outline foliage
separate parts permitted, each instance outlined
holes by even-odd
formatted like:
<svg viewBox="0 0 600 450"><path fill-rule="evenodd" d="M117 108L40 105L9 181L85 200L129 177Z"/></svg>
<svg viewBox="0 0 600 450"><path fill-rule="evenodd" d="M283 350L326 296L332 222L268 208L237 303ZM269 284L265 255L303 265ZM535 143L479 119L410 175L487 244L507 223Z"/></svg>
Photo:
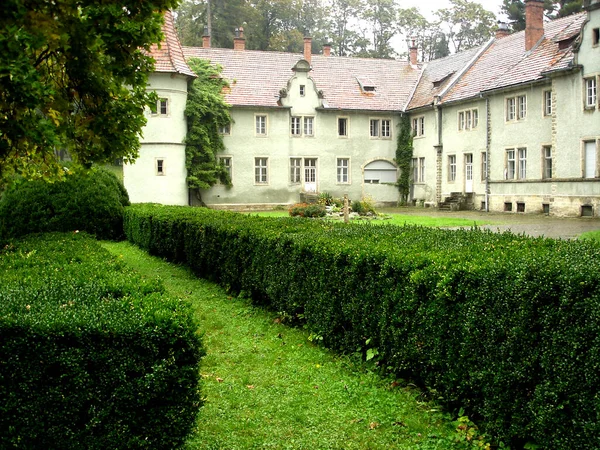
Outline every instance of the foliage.
<svg viewBox="0 0 600 450"><path fill-rule="evenodd" d="M362 216L369 214L376 214L373 204L373 200L368 197L363 197L362 201L353 201L351 205L352 211L357 213Z"/></svg>
<svg viewBox="0 0 600 450"><path fill-rule="evenodd" d="M198 367L203 351L189 305L183 301L166 295L161 284L135 274L116 257L112 257L87 235L70 233L38 235L14 241L0 252L0 378L0 448L104 449L179 448L195 424L195 417L201 403Z"/></svg>
<svg viewBox="0 0 600 450"><path fill-rule="evenodd" d="M121 1L111 0L100 2L68 0L8 0L3 3L0 31L0 178L9 177L16 173L30 179L61 179L64 173L61 164L55 156L55 149L66 149L75 162L88 168L93 162L106 163L122 157L128 162L138 157L140 131L145 124L144 109L151 102L152 94L146 92L147 74L153 70L153 60L143 52L161 40L162 12L177 5L178 0Z"/></svg>
<svg viewBox="0 0 600 450"><path fill-rule="evenodd" d="M420 52L419 61L427 61L448 56L450 52L446 35L441 30L439 21L430 22L419 12L417 8L410 8L408 9L400 10L398 16L399 26L410 40L414 39Z"/></svg>
<svg viewBox="0 0 600 450"><path fill-rule="evenodd" d="M482 418L483 431L502 440L533 441L547 449L589 448L599 434L597 391L600 375L597 369L600 340L589 338L600 334L600 317L596 313L600 299L600 247L588 241L560 241L475 230L443 230L415 227L379 226L264 218L203 209L138 205L127 208L125 224L128 238L159 256L187 263L194 272L228 286L234 293L244 291L258 304L266 304L301 323L330 348L352 353L367 341L381 368L409 377L428 387L450 408L464 407L470 418Z"/></svg>
<svg viewBox="0 0 600 450"><path fill-rule="evenodd" d="M289 209L289 215L292 217L302 217L313 218L324 217L326 214L326 210L324 205L319 204L315 204L297 203L299 204L292 205Z"/></svg>
<svg viewBox="0 0 600 450"><path fill-rule="evenodd" d="M400 170L400 174L397 183L400 194L400 203L404 205L407 203L410 190L410 171L413 153L413 131L411 125L410 117L405 114L400 119L395 162Z"/></svg>
<svg viewBox="0 0 600 450"><path fill-rule="evenodd" d="M218 182L228 185L232 184L225 167L220 163L217 154L224 149L223 139L219 132L219 129L232 123L228 107L221 92L229 85L220 75L221 69L211 65L209 61L194 58L187 61L190 68L197 74L198 78L194 80L188 92L185 114L188 125L188 132L185 140L186 150L187 183L189 188L196 190L198 197L200 190L209 188Z"/></svg>
<svg viewBox="0 0 600 450"><path fill-rule="evenodd" d="M72 232L76 230L83 231L96 235L99 239L121 239L123 235L123 216L124 208L129 205L128 195L122 184L114 174L102 168L94 168L89 171L67 171L64 180L52 183L47 181L18 179L9 187L0 200L0 238L8 239L31 233L54 231Z"/></svg>
<svg viewBox="0 0 600 450"><path fill-rule="evenodd" d="M522 0L503 0L501 7L501 12L507 16L513 32L524 30L526 25L525 16L525 2ZM582 0L562 0L558 1L548 0L544 0L544 9L546 16L551 19L562 17L582 11Z"/></svg>
<svg viewBox="0 0 600 450"><path fill-rule="evenodd" d="M496 19L493 13L486 10L478 3L467 0L449 0L452 7L439 10L436 13L442 23L448 28L447 37L449 42L452 43L455 52L463 51L475 47L484 43L493 36L493 30L496 24Z"/></svg>

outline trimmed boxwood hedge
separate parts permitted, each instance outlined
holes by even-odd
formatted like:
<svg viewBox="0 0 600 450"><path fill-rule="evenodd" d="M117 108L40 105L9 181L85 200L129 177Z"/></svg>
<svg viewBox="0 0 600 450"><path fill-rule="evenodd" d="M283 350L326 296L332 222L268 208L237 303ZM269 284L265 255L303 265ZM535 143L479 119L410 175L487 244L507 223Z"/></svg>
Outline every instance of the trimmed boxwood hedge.
<svg viewBox="0 0 600 450"><path fill-rule="evenodd" d="M298 318L327 345L343 352L369 351L369 356L396 374L407 375L434 389L451 405L464 407L473 417L483 418L485 430L504 442L523 442L531 440L548 449L594 449L600 446L600 248L590 242L551 240L478 230L452 231L418 227L373 226L366 224L343 224L287 218L264 218L204 209L136 204L125 211L125 232L129 240L157 255L188 264L201 276L208 277L236 291L248 291L256 302L266 304L289 317Z"/></svg>
<svg viewBox="0 0 600 450"><path fill-rule="evenodd" d="M199 362L204 353L188 303L166 296L160 282L146 280L127 268L118 258L112 257L91 238L83 234L64 234L56 233L29 237L13 242L0 251L0 405L0 448L52 449L170 449L180 447L193 428L201 399L199 387Z"/></svg>
<svg viewBox="0 0 600 450"><path fill-rule="evenodd" d="M0 196L0 243L14 237L19 237L32 233L60 231L64 232L83 231L96 235L100 239L108 239L117 240L123 237L122 221L124 208L130 204L127 192L116 175L102 168L93 168L87 171L80 170L66 174L65 181L51 183L41 180L17 180Z"/></svg>

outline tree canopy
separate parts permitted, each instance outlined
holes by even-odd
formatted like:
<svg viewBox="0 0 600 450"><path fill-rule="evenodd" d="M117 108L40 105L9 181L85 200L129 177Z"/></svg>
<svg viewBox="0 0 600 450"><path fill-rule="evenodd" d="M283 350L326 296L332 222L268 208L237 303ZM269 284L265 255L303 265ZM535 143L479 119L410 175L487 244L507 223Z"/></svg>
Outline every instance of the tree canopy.
<svg viewBox="0 0 600 450"><path fill-rule="evenodd" d="M334 54L341 56L354 56L384 58L403 57L397 53L398 44L413 38L417 39L424 61L449 54L451 43L454 51L464 50L485 42L491 35L496 25L495 16L473 0L451 0L451 7L437 11L434 20L428 21L416 8L402 9L398 0L235 0L224 2L217 2L213 0L184 0L177 12L176 20L182 44L192 46L201 46L204 27L208 25L213 47L232 48L234 28L242 26L245 30L246 44L247 49L302 52L302 37L308 35L313 38L313 49L318 49L325 43L330 44Z"/></svg>
<svg viewBox="0 0 600 450"><path fill-rule="evenodd" d="M60 179L64 173L55 155L58 150L67 150L76 164L88 167L94 162L103 163L119 158L132 161L138 154L141 130L145 122L144 107L150 103L152 95L146 92L147 74L153 70L153 61L143 50L149 50L151 44L160 42L163 11L178 6L178 0L3 0L0 24L0 179L17 173L27 178Z"/></svg>
<svg viewBox="0 0 600 450"><path fill-rule="evenodd" d="M544 0L544 9L546 17L552 19L562 17L582 11L582 0L561 0L557 1L549 0ZM521 31L525 29L525 2L522 0L503 0L503 3L501 7L501 12L507 16L513 31Z"/></svg>

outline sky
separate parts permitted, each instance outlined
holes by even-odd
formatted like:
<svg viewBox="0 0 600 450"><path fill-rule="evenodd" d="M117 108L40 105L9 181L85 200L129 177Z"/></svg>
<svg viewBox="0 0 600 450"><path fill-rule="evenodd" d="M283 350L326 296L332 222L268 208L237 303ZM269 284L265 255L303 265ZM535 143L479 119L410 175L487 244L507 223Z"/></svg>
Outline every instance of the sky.
<svg viewBox="0 0 600 450"><path fill-rule="evenodd" d="M450 0L400 0L399 3L402 8L407 8L416 7L428 19L432 18L433 12L439 9L450 7ZM500 8L503 2L502 0L471 0L475 3L479 3L487 10L495 14L499 19L503 18L500 14Z"/></svg>

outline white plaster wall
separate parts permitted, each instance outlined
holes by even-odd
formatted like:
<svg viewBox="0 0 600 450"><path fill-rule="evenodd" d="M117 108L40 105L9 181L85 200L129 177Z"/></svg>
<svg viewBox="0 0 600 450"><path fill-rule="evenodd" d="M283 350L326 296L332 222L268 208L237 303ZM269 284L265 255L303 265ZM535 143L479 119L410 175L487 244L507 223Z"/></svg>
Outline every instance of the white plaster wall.
<svg viewBox="0 0 600 450"><path fill-rule="evenodd" d="M153 202L176 205L188 205L188 191L186 182L185 155L185 146L183 142L187 132L187 125L184 113L187 97L187 78L179 75L162 73L155 73L149 76L148 90L156 92L159 98L168 98L168 115L151 114L150 110L146 110L147 124L143 130L140 154L134 164L124 164L123 170L124 184L128 192L132 203ZM165 167L164 175L156 175L156 159L163 159Z"/></svg>
<svg viewBox="0 0 600 450"><path fill-rule="evenodd" d="M424 182L413 183L412 188L412 199L418 201L435 202L436 196L437 156L437 151L435 147L438 143L438 124L436 118L436 112L432 109L420 112L416 112L411 115L411 124L413 118L424 117L424 125L425 133L421 136L414 136L413 141L413 158L425 158L425 178Z"/></svg>

